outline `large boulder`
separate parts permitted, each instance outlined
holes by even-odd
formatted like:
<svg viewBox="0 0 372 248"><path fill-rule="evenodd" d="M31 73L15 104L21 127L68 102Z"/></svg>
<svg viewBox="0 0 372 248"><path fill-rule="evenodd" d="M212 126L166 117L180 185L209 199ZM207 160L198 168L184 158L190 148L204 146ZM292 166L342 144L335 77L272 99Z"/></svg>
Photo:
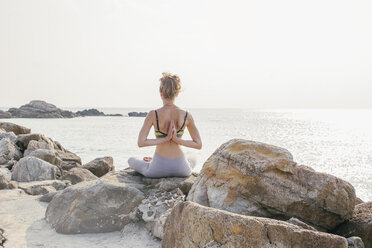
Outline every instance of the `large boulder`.
<svg viewBox="0 0 372 248"><path fill-rule="evenodd" d="M98 177L88 170L83 168L80 168L76 167L78 168L73 168L68 171L65 171L63 176L62 179L64 180L68 180L73 184L75 184L84 181L89 181L98 179Z"/></svg>
<svg viewBox="0 0 372 248"><path fill-rule="evenodd" d="M57 232L66 234L81 233L85 233L108 232L120 230L129 222L128 215L132 212L134 208L138 206L144 198L143 193L137 189L127 185L98 179L98 180L82 182L69 187L64 190L53 197L46 210L46 220L54 227Z"/></svg>
<svg viewBox="0 0 372 248"><path fill-rule="evenodd" d="M356 205L351 219L347 220L336 228L333 232L336 234L346 237L356 236L360 237L363 241L366 248L372 248L372 202L367 202Z"/></svg>
<svg viewBox="0 0 372 248"><path fill-rule="evenodd" d="M60 171L60 175L62 176L63 174L62 165L63 161L62 160L59 156L57 152L55 150L41 149L37 149L28 154L28 156L30 156L38 158L50 163L58 167Z"/></svg>
<svg viewBox="0 0 372 248"><path fill-rule="evenodd" d="M19 149L15 144L16 143L12 142L9 138L4 138L0 140L0 165L4 165L14 160L19 160L22 156L22 154Z"/></svg>
<svg viewBox="0 0 372 248"><path fill-rule="evenodd" d="M6 119L11 118L11 113L6 111L0 110L0 119Z"/></svg>
<svg viewBox="0 0 372 248"><path fill-rule="evenodd" d="M104 175L110 171L113 171L115 168L113 164L113 158L108 156L108 157L97 158L82 166L84 168L90 171L95 175L98 177L100 177Z"/></svg>
<svg viewBox="0 0 372 248"><path fill-rule="evenodd" d="M17 136L12 132L1 132L0 130L0 140L4 138L8 138L13 142L15 143L17 139Z"/></svg>
<svg viewBox="0 0 372 248"><path fill-rule="evenodd" d="M7 111L11 113L13 118L71 118L76 116L76 114L70 111L62 110L58 108L55 105L45 102L46 101L34 100L29 103L24 105L23 105L19 108L11 108Z"/></svg>
<svg viewBox="0 0 372 248"><path fill-rule="evenodd" d="M31 131L31 129L12 123L6 122L0 122L0 128L1 128L8 132L12 132L16 135L23 134L29 134Z"/></svg>
<svg viewBox="0 0 372 248"><path fill-rule="evenodd" d="M47 201L53 198L48 207L46 215L48 221L58 232L67 233L79 233L106 232L116 230L120 230L125 225L129 223L146 223L146 227L154 236L162 238L163 232L163 227L167 216L174 205L184 199L184 195L180 188L183 188L187 192L187 185L195 176L188 178L175 178L149 179L136 172L131 169L125 169L120 171L111 171L104 176L96 180L81 182L67 188L65 190L43 200Z"/></svg>
<svg viewBox="0 0 372 248"><path fill-rule="evenodd" d="M165 233L162 242L162 247L166 248L181 247L250 247L298 247L317 248L321 247L334 248L348 248L348 242L344 237L320 232L307 230L289 223L277 220L259 217L247 216L236 214L230 212L202 206L192 202L187 201L179 204L173 208L166 221L165 228Z"/></svg>
<svg viewBox="0 0 372 248"><path fill-rule="evenodd" d="M44 180L55 180L57 176L58 171L59 171L58 167L45 161L35 157L24 157L15 164L13 168L12 179L19 182L39 181Z"/></svg>
<svg viewBox="0 0 372 248"><path fill-rule="evenodd" d="M345 220L351 218L355 204L355 191L352 185L347 182L326 173L319 173L306 166L297 165L293 160L292 155L285 149L257 142L239 139L233 139L220 146L209 158L205 163L200 174L190 192L187 199L203 205L245 215L259 216L284 220L295 217L306 223L329 230L334 228Z"/></svg>

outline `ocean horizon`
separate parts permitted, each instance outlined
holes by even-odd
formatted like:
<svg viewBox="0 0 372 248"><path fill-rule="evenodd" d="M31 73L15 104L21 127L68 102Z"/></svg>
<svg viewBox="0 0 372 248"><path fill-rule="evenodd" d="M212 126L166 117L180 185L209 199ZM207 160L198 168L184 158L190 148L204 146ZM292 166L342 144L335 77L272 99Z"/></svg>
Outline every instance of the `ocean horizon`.
<svg viewBox="0 0 372 248"><path fill-rule="evenodd" d="M186 155L192 154L198 156L198 163L194 170L199 172L204 163L213 152L221 145L231 139L237 138L258 141L278 146L289 150L293 155L295 162L312 167L317 171L331 174L350 182L356 189L357 196L366 201L372 200L372 132L372 109L238 109L188 108L194 118L203 142L202 151L183 147ZM97 109L107 114L123 113L123 117L78 117L70 119L38 119L24 118L1 119L31 128L33 133L40 133L60 142L64 147L80 156L84 164L98 157L113 156L115 168L119 170L128 167L127 160L130 156L140 157L153 155L155 147L138 148L137 143L138 134L143 123L144 117L127 117L128 111L147 112L151 108L110 108L88 107ZM87 109L87 107L60 107L67 110L74 111ZM153 129L149 133L149 138L155 138ZM186 131L184 139L189 139L190 135ZM4 111L7 107L0 107Z"/></svg>

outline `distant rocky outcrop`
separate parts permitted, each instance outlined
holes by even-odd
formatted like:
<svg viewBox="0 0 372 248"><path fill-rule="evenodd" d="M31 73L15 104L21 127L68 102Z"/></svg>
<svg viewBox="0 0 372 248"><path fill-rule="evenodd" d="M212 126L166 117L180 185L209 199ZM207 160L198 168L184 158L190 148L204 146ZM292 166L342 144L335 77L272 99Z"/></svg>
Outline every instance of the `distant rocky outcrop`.
<svg viewBox="0 0 372 248"><path fill-rule="evenodd" d="M102 112L97 110L98 109L86 109L82 111L77 111L76 114L78 116L84 117L87 116L124 116L121 114L106 114Z"/></svg>
<svg viewBox="0 0 372 248"><path fill-rule="evenodd" d="M86 109L82 111L78 111L75 113L71 111L61 109L50 103L44 101L38 100L34 100L18 108L11 108L6 112L0 110L0 118L68 118L90 116L123 116L120 114L105 114L101 112L96 109Z"/></svg>
<svg viewBox="0 0 372 248"><path fill-rule="evenodd" d="M129 112L128 115L130 117L145 117L147 116L147 112Z"/></svg>
<svg viewBox="0 0 372 248"><path fill-rule="evenodd" d="M11 113L8 113L10 112L0 110L0 119L4 119L11 118Z"/></svg>
<svg viewBox="0 0 372 248"><path fill-rule="evenodd" d="M12 118L72 118L77 116L76 114L70 111L64 110L58 108L54 105L40 100L34 100L29 103L24 105L23 105L19 108L11 108L7 111L10 112L12 116Z"/></svg>

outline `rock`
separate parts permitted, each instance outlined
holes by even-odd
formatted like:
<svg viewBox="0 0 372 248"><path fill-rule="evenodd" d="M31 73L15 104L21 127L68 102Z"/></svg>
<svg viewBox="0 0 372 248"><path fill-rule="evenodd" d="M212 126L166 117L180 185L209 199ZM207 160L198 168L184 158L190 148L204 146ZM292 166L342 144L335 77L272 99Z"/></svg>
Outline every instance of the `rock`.
<svg viewBox="0 0 372 248"><path fill-rule="evenodd" d="M6 240L5 236L4 235L4 231L1 227L0 229L0 247L4 247Z"/></svg>
<svg viewBox="0 0 372 248"><path fill-rule="evenodd" d="M57 232L66 234L81 233L85 233L108 232L121 230L129 221L127 216L132 212L134 208L138 206L144 197L142 192L135 188L121 183L109 182L105 180L98 179L98 180L82 182L69 187L64 190L59 194L55 195L49 204L46 211L46 219L53 227Z"/></svg>
<svg viewBox="0 0 372 248"><path fill-rule="evenodd" d="M141 223L145 224L146 228L159 238L163 235L163 228L167 214L173 206L184 198L183 192L179 189L184 184L190 183L190 179L186 178L165 178L154 180L149 180L131 169L126 169L119 171L112 171L97 180L85 181L71 186L54 196L48 207L46 216L52 218L47 221L56 227L57 232L68 233L99 232L105 232L115 230L119 230L128 223ZM175 188L167 187L168 191L160 190L159 187L172 184ZM169 179L172 182L178 182L178 184L166 183Z"/></svg>
<svg viewBox="0 0 372 248"><path fill-rule="evenodd" d="M62 165L62 169L65 171L68 171L72 169L73 168L81 168L82 165L77 162L73 161L63 161Z"/></svg>
<svg viewBox="0 0 372 248"><path fill-rule="evenodd" d="M70 169L77 166L73 166L72 168L71 164L76 164L81 165L82 163L81 158L74 153L69 151L66 149L63 150L65 151L60 150L56 150L59 156L62 160L63 162L62 167L70 167ZM69 164L71 165L68 165Z"/></svg>
<svg viewBox="0 0 372 248"><path fill-rule="evenodd" d="M11 108L7 111L11 113L13 118L71 118L76 116L73 112L59 109L55 105L48 103L44 101L36 100L34 100L29 103L25 105L23 105L19 108Z"/></svg>
<svg viewBox="0 0 372 248"><path fill-rule="evenodd" d="M346 238L335 235L303 229L295 225L282 221L266 218L240 215L225 211L202 206L192 202L186 201L175 206L166 220L164 237L162 241L162 247L166 248L171 247L205 247L212 244L216 247L296 247L318 248L320 247L335 248L347 248L348 244Z"/></svg>
<svg viewBox="0 0 372 248"><path fill-rule="evenodd" d="M9 112L0 110L0 119L6 119L11 118L11 113Z"/></svg>
<svg viewBox="0 0 372 248"><path fill-rule="evenodd" d="M40 140L38 141L34 140L30 140L26 150L24 151L24 155L25 157L29 155L32 152L39 149L52 150L54 150L54 146L52 142L49 139L49 143L48 140Z"/></svg>
<svg viewBox="0 0 372 248"><path fill-rule="evenodd" d="M101 158L97 158L84 165L83 164L83 168L88 170L98 177L100 177L104 175L110 171L113 171L115 168L113 164L113 158L111 157L103 157Z"/></svg>
<svg viewBox="0 0 372 248"><path fill-rule="evenodd" d="M334 228L345 220L351 217L355 203L355 191L352 185L347 182L326 173L319 173L308 169L304 166L299 166L293 161L292 156L287 150L262 143L238 139L233 139L224 144L214 152L204 164L201 172L188 195L187 199L203 205L245 215L259 216L284 220L292 217L296 217L309 224L329 230Z"/></svg>
<svg viewBox="0 0 372 248"><path fill-rule="evenodd" d="M147 112L129 112L128 115L130 117L145 117L147 116Z"/></svg>
<svg viewBox="0 0 372 248"><path fill-rule="evenodd" d="M83 116L81 117L90 116L105 116L105 114L104 113L99 111L96 109L86 109L82 111L77 111L76 114L78 116Z"/></svg>
<svg viewBox="0 0 372 248"><path fill-rule="evenodd" d="M0 140L4 138L8 138L14 143L16 142L17 136L12 132L2 132L4 133L0 133Z"/></svg>
<svg viewBox="0 0 372 248"><path fill-rule="evenodd" d="M351 218L340 225L333 231L333 233L346 237L356 236L362 239L366 248L372 248L372 202L368 202L356 205L353 214L352 218Z"/></svg>
<svg viewBox="0 0 372 248"><path fill-rule="evenodd" d="M33 140L37 141L41 140L43 135L35 133L31 133L33 134L21 134L17 136L16 144L22 149L22 151L26 150L30 141Z"/></svg>
<svg viewBox="0 0 372 248"><path fill-rule="evenodd" d="M351 238L347 238L348 244L348 248L365 248L364 244L361 238L357 237L349 237Z"/></svg>
<svg viewBox="0 0 372 248"><path fill-rule="evenodd" d="M25 127L12 123L6 122L0 122L0 128L4 129L7 132L12 132L16 135L23 134L29 134L31 131L32 130Z"/></svg>
<svg viewBox="0 0 372 248"><path fill-rule="evenodd" d="M58 172L58 167L40 159L35 157L25 157L21 159L15 164L13 168L12 179L19 182L39 181L44 180L55 180Z"/></svg>
<svg viewBox="0 0 372 248"><path fill-rule="evenodd" d="M22 156L22 154L14 142L13 142L8 138L4 138L0 140L0 165L4 165L13 160L19 160Z"/></svg>
<svg viewBox="0 0 372 248"><path fill-rule="evenodd" d="M0 189L12 189L17 188L17 184L15 182L11 181L11 172L6 168L0 168Z"/></svg>
<svg viewBox="0 0 372 248"><path fill-rule="evenodd" d="M64 180L68 180L73 184L75 184L84 181L89 181L98 179L98 177L88 170L83 168L73 168L68 171L65 171L63 176L62 179Z"/></svg>
<svg viewBox="0 0 372 248"><path fill-rule="evenodd" d="M296 218L292 218L294 217L290 218L291 219L287 220L287 222L298 226L304 229L315 231L316 231L318 230L313 227L303 222Z"/></svg>
<svg viewBox="0 0 372 248"><path fill-rule="evenodd" d="M42 181L27 182L19 183L17 187L23 190L27 193L31 195L38 195L42 194L42 195L59 190L60 190L64 189L72 184L68 181L64 180L65 181L57 180L46 180Z"/></svg>
<svg viewBox="0 0 372 248"><path fill-rule="evenodd" d="M39 201L44 202L50 202L53 198L58 192L59 191L53 191L55 192L50 192L43 195L39 198Z"/></svg>
<svg viewBox="0 0 372 248"><path fill-rule="evenodd" d="M358 197L356 197L355 205L357 205L363 203L364 203L364 201Z"/></svg>
<svg viewBox="0 0 372 248"><path fill-rule="evenodd" d="M58 153L54 150L40 149L38 149L33 151L27 156L32 156L43 160L52 164L58 167L60 171L61 175L60 173L61 177L63 175L62 164L63 162L59 157Z"/></svg>

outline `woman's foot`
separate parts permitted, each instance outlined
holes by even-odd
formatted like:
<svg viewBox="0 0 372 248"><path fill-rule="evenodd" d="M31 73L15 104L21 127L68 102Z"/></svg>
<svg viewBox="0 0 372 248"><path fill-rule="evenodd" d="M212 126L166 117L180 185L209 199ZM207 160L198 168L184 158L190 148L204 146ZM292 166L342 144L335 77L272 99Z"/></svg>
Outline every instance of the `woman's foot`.
<svg viewBox="0 0 372 248"><path fill-rule="evenodd" d="M144 157L143 160L147 162L151 162L152 158L153 157Z"/></svg>

